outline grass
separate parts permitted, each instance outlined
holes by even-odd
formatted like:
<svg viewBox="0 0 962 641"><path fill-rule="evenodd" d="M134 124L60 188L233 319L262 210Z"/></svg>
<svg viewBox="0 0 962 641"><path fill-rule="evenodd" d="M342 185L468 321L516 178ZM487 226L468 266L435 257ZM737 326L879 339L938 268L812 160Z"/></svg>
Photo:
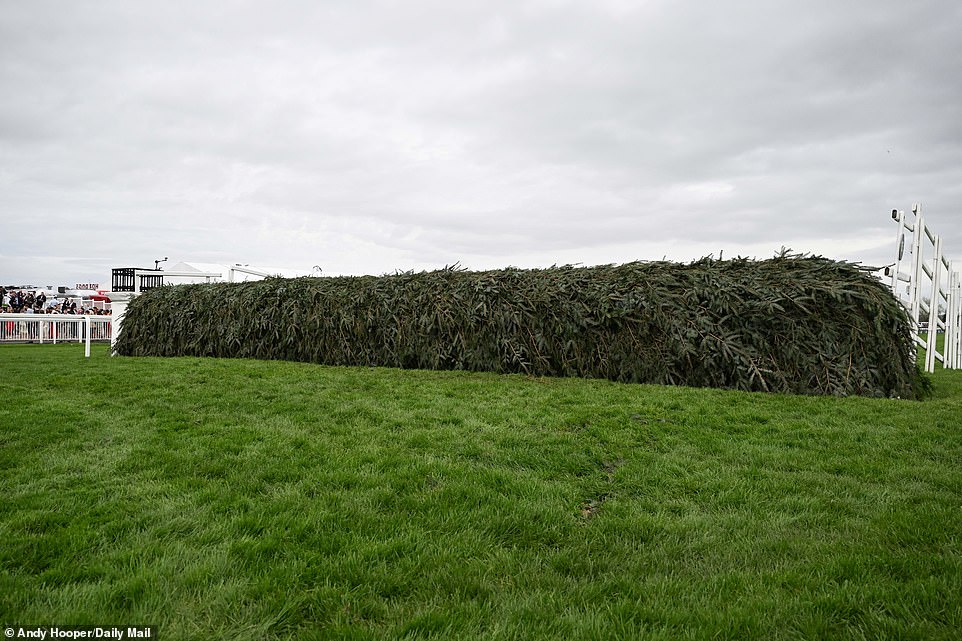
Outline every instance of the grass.
<svg viewBox="0 0 962 641"><path fill-rule="evenodd" d="M953 639L962 631L962 371L937 371L934 398L926 402L792 396L466 373L323 367L298 363L202 359L109 358L101 345L88 360L77 345L0 347L0 625L156 624L160 639Z"/></svg>

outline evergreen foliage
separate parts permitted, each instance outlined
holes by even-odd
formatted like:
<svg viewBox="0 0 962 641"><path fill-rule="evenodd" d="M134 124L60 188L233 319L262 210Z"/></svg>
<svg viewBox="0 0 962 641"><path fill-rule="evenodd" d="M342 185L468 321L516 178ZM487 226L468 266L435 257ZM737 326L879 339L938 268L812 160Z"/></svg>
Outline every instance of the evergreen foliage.
<svg viewBox="0 0 962 641"><path fill-rule="evenodd" d="M271 279L256 282L174 286L150 290L130 303L117 347L121 355L200 356L293 360L336 365L487 371L547 376L603 378L623 382L669 384L808 394L921 397L928 382L917 366L908 317L889 289L858 264L784 253L767 261L703 259L691 263L643 262L603 266L473 272L451 267L439 271L358 277Z"/></svg>

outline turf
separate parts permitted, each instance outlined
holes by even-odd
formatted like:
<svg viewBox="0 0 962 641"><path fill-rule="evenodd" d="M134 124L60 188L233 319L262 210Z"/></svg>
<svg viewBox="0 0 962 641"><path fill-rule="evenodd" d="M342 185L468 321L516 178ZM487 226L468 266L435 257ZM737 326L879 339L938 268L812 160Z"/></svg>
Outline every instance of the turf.
<svg viewBox="0 0 962 641"><path fill-rule="evenodd" d="M0 347L0 625L155 624L160 639L953 639L962 627L962 371L937 371L934 398L927 401L810 397L467 373L329 367L283 362L186 358L109 358L101 345L88 360L77 345Z"/></svg>

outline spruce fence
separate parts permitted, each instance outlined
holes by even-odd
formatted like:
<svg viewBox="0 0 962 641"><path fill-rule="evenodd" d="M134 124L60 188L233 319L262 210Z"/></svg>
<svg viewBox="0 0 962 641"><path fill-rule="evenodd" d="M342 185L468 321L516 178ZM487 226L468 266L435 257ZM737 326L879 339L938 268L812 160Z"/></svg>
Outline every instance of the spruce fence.
<svg viewBox="0 0 962 641"><path fill-rule="evenodd" d="M926 382L919 371L909 318L886 284L872 276L872 267L785 253L765 261L703 259L686 265L660 261L589 267L566 266L535 270L507 269L473 273L456 267L430 272L358 277L273 279L244 283L222 283L157 287L131 297L125 314L115 307L116 353L128 356L198 356L275 359L338 365L462 370L610 379L618 382L672 384L787 393L919 397L926 394Z"/></svg>

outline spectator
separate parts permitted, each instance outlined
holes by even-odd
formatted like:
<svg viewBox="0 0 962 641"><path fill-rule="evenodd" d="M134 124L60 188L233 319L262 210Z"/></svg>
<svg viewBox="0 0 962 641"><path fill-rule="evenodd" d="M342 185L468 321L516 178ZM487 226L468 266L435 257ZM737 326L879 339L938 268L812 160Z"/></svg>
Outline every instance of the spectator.
<svg viewBox="0 0 962 641"><path fill-rule="evenodd" d="M22 304L21 301L21 293L17 291L11 291L8 296L8 303L13 313L19 313Z"/></svg>
<svg viewBox="0 0 962 641"><path fill-rule="evenodd" d="M110 310L105 307L101 310L94 302L87 301L91 306L84 306L83 301L59 297L55 294L49 299L43 291L29 291L0 288L0 310L4 313L31 313L54 314L89 315L110 315Z"/></svg>

